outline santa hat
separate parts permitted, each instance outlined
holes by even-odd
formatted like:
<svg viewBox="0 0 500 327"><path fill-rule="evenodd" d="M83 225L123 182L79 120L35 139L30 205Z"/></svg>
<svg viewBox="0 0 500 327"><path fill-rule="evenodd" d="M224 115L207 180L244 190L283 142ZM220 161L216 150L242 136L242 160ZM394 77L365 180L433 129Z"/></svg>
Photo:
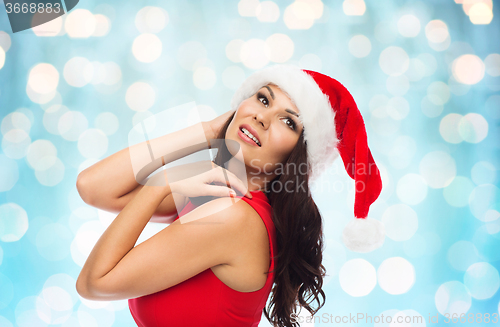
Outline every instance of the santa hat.
<svg viewBox="0 0 500 327"><path fill-rule="evenodd" d="M252 96L263 86L269 84L277 85L294 103L300 111L300 119L304 128L304 139L307 143L307 153L309 172L309 182L314 181L330 166L340 153L346 170L350 177L354 179L356 188L354 210L355 219L350 221L343 230L343 242L351 250L357 252L369 252L378 248L383 244L385 237L385 227L380 221L367 217L370 205L376 200L382 189L381 177L367 144L367 137L363 119L351 94L340 82L326 75L310 70L304 70L290 64L278 64L255 72L243 82L232 98L231 107L235 111L243 101Z"/></svg>

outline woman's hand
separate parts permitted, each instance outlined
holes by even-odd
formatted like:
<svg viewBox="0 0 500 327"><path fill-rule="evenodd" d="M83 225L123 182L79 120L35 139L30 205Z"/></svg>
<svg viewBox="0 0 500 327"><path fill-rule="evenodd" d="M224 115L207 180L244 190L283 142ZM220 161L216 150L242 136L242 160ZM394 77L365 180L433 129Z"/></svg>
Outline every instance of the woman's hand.
<svg viewBox="0 0 500 327"><path fill-rule="evenodd" d="M230 196L234 196L237 194L229 187L232 187L242 194L249 198L253 198L243 181L234 174L226 169L217 165L210 161L203 163L213 167L192 177L182 179L169 183L171 192L179 193L188 197L213 196L219 197Z"/></svg>
<svg viewBox="0 0 500 327"><path fill-rule="evenodd" d="M227 120L236 110L230 110L225 113L207 122L202 123L204 128L207 139L215 139L217 136L220 130L223 126Z"/></svg>

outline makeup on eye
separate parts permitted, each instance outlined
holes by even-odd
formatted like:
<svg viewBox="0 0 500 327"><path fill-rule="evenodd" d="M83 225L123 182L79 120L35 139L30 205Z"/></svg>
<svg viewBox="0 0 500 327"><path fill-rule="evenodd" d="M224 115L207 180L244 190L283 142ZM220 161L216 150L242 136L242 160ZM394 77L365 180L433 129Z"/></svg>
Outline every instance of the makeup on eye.
<svg viewBox="0 0 500 327"><path fill-rule="evenodd" d="M268 98L263 94L264 93L258 92L257 97L258 100L259 98L259 102L261 98L264 98L266 100L267 104L264 104L268 106L269 106L269 102Z"/></svg>
<svg viewBox="0 0 500 327"><path fill-rule="evenodd" d="M289 125L295 132L296 128L296 124L294 120L290 117L284 117L288 119L292 122L292 125L291 126Z"/></svg>
<svg viewBox="0 0 500 327"><path fill-rule="evenodd" d="M273 100L275 99L274 93L273 93L272 89L268 86L267 85L262 88L266 87L269 92ZM292 114L297 117L299 117L299 114L298 114L290 109L287 108L286 111Z"/></svg>
<svg viewBox="0 0 500 327"><path fill-rule="evenodd" d="M267 107L269 106L269 101L267 97L262 92L258 92L257 95L257 99ZM287 124L291 129L295 131L297 127L297 125L293 118L290 116L283 117L288 119L292 122L292 126ZM295 115L298 116L296 113L289 109L284 110ZM264 102L260 101L260 99L266 99L264 100L268 103L266 105Z"/></svg>

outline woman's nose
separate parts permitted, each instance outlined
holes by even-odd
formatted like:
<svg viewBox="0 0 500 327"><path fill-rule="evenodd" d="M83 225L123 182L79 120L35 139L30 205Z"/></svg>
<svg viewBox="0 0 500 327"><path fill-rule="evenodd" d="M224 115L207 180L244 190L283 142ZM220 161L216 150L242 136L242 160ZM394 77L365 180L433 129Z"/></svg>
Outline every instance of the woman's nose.
<svg viewBox="0 0 500 327"><path fill-rule="evenodd" d="M254 114L254 120L259 124L265 129L269 128L268 127L268 118L266 114L264 112L260 111Z"/></svg>

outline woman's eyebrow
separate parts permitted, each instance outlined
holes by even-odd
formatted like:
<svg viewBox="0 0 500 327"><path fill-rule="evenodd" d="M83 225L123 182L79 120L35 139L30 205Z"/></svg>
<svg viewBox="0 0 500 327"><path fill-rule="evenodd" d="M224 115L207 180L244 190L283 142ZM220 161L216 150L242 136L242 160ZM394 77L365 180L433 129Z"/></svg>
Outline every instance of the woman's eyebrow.
<svg viewBox="0 0 500 327"><path fill-rule="evenodd" d="M273 100L275 99L274 93L273 92L270 87L266 85L267 86L263 86L267 88Z"/></svg>
<svg viewBox="0 0 500 327"><path fill-rule="evenodd" d="M275 99L275 98L274 94L272 90L269 86L265 85L267 86L263 86L267 88L273 100ZM298 117L299 117L299 114L298 114L290 109L286 109L285 111L286 111Z"/></svg>
<svg viewBox="0 0 500 327"><path fill-rule="evenodd" d="M299 117L299 114L298 114L290 109L285 109L285 111L286 111L298 117Z"/></svg>

